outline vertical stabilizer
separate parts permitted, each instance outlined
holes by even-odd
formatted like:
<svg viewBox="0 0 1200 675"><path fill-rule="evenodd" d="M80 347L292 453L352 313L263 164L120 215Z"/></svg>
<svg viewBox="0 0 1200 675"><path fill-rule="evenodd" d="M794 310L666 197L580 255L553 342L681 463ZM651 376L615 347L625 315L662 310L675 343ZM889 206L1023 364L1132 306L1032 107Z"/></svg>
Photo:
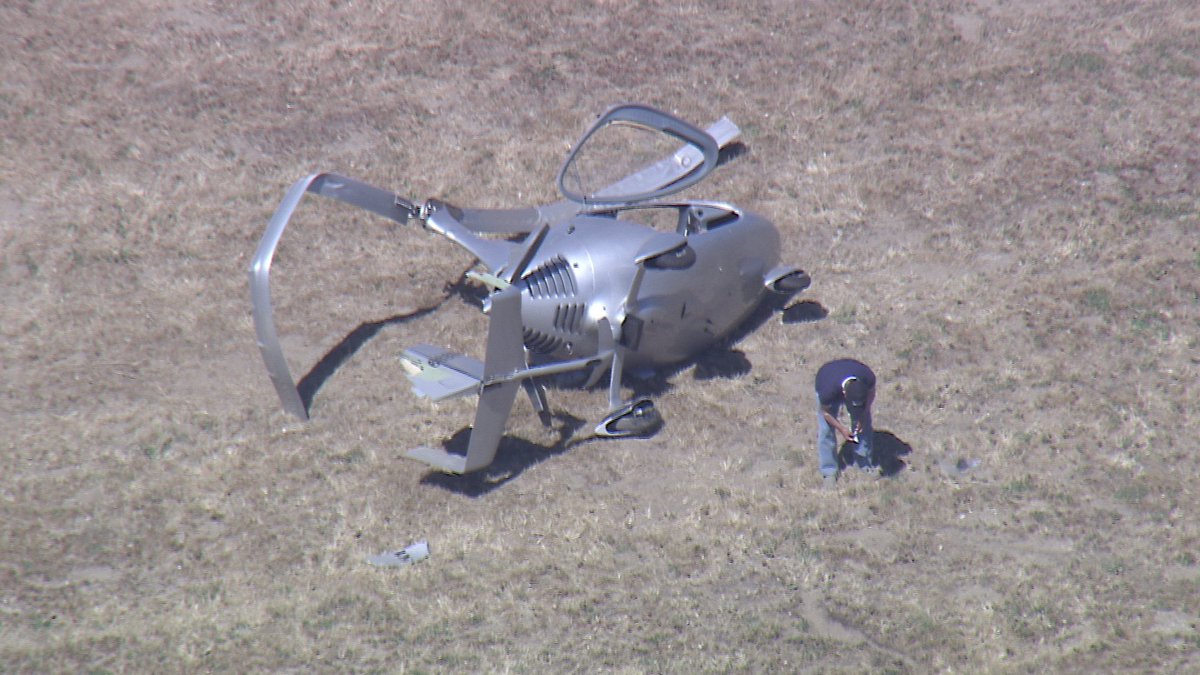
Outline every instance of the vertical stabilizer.
<svg viewBox="0 0 1200 675"><path fill-rule="evenodd" d="M406 455L450 473L466 473L485 468L493 461L520 384L519 380L507 378L525 367L525 360L521 319L521 301L519 287L512 286L490 296L490 321L482 384L474 422L468 443L466 456L449 453L445 448L418 447Z"/></svg>

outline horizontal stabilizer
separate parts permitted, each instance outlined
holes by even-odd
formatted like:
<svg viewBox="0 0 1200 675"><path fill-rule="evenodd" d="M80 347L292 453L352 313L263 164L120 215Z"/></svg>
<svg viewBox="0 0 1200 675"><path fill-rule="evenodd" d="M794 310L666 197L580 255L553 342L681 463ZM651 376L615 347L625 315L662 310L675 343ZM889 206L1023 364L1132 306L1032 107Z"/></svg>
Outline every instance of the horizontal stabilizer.
<svg viewBox="0 0 1200 675"><path fill-rule="evenodd" d="M465 456L442 449L422 446L405 453L408 457L424 462L446 473L461 474L480 470L490 465L495 455L517 392L520 385L515 380L487 386L482 390Z"/></svg>
<svg viewBox="0 0 1200 675"><path fill-rule="evenodd" d="M466 455L453 454L444 449L425 446L420 446L406 453L407 457L423 462L445 473L454 474L462 474L466 472Z"/></svg>
<svg viewBox="0 0 1200 675"><path fill-rule="evenodd" d="M479 387L484 375L484 364L477 360L439 347L428 345L420 345L404 350L401 356L401 364L416 394L437 401L463 395L479 393Z"/></svg>

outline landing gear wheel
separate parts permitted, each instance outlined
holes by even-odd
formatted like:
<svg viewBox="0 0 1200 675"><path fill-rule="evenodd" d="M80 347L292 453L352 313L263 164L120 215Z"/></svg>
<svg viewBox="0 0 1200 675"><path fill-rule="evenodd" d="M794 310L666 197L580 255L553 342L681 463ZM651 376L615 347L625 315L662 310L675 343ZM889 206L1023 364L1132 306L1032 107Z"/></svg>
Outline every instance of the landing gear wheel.
<svg viewBox="0 0 1200 675"><path fill-rule="evenodd" d="M612 412L596 427L595 432L598 436L621 438L626 437L648 437L654 435L663 425L663 419L650 399L639 399L624 405Z"/></svg>

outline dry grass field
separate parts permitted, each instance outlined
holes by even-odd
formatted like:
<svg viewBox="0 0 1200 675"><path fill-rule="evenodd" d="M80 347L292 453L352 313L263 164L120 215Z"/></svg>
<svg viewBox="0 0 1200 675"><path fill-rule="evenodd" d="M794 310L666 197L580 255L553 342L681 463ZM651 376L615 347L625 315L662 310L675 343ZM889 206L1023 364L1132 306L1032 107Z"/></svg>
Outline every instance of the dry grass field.
<svg viewBox="0 0 1200 675"><path fill-rule="evenodd" d="M1195 672L1200 670L1200 386L1200 7L1191 2L793 2L413 2L282 0L272 2L8 0L0 14L0 672ZM704 125L726 113L741 126L747 151L687 195L731 201L769 216L783 232L783 258L810 271L813 286L720 354L649 381L667 425L653 440L597 441L589 432L605 406L603 391L551 391L556 425L547 431L519 398L497 465L480 477L447 478L401 456L411 447L455 437L469 424L472 400L433 405L411 397L396 356L423 341L481 355L485 320L454 286L473 261L448 241L310 198L289 228L276 263L277 315L294 371L303 374L352 332L366 339L318 391L307 425L282 413L255 346L245 268L270 215L291 182L316 170L338 170L418 200L436 196L467 207L554 202L553 176L565 150L598 111L620 100L650 103ZM875 424L893 447L912 448L894 477L849 474L834 493L819 489L811 379L820 362L847 354L872 364L881 378ZM433 555L412 568L376 569L365 557L427 538Z"/></svg>

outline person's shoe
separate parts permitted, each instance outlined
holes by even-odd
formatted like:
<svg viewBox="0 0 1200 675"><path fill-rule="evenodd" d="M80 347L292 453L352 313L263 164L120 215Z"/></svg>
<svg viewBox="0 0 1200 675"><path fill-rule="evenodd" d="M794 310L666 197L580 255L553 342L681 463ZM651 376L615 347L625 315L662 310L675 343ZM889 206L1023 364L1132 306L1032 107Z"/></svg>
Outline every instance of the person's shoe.
<svg viewBox="0 0 1200 675"><path fill-rule="evenodd" d="M837 476L838 475L834 474L823 476L823 488L826 490L836 490L837 484Z"/></svg>

